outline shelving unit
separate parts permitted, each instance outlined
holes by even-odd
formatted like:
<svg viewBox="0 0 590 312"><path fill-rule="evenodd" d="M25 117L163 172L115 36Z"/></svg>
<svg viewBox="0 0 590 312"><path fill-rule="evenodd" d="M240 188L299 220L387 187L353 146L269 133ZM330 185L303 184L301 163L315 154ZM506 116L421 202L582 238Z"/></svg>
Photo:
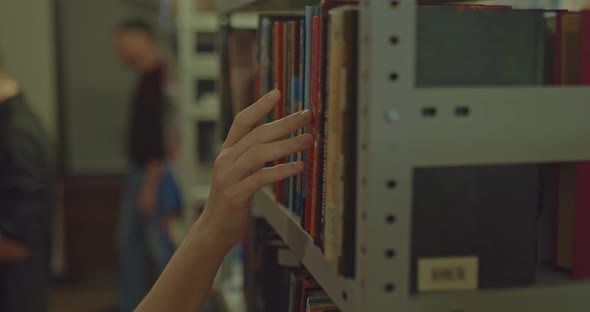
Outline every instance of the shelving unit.
<svg viewBox="0 0 590 312"><path fill-rule="evenodd" d="M191 0L180 0L179 4L179 15L177 19L179 95L178 99L181 119L181 155L180 164L183 169L180 173L180 178L186 210L185 215L186 223L190 224L196 217L195 207L205 202L208 195L210 176L211 170L206 170L207 164L198 163L197 147L199 143L198 122L216 122L220 116L219 97L214 93L206 94L197 99L195 92L195 80L204 79L215 81L219 72L219 57L216 52L197 52L196 49L200 33L215 33L217 29L218 18L215 12L195 12Z"/></svg>
<svg viewBox="0 0 590 312"><path fill-rule="evenodd" d="M314 243L310 235L300 227L300 223L285 207L276 203L270 189L266 189L256 194L254 200L257 216L264 218L272 227L314 277L322 286L339 307L345 311L354 311L355 304L354 300L355 288L354 281L343 278L338 275L335 267L328 263L321 251ZM343 300L345 295L348 300Z"/></svg>
<svg viewBox="0 0 590 312"><path fill-rule="evenodd" d="M268 222L322 286L342 311L426 311L438 312L555 311L582 312L588 309L590 282L565 281L540 283L532 287L425 295L411 295L410 286L411 231L413 171L417 167L577 161L590 159L590 126L588 122L590 87L415 88L416 23L416 9L419 1L378 1L360 0L360 43L359 100L361 112L358 117L359 129L356 261L356 279L341 278L325 259L310 237L285 208L275 202L268 189L260 192L254 198L255 213ZM302 10L307 3L298 1L223 0L218 2L220 11L225 14L242 10L251 11ZM435 108L436 117L425 117L422 113L424 108Z"/></svg>
<svg viewBox="0 0 590 312"><path fill-rule="evenodd" d="M199 79L216 81L220 72L220 57L218 51L206 52L196 52L196 46L200 39L198 34L205 33L216 34L219 28L220 18L217 12L198 12L193 9L194 0L179 0L179 15L177 20L179 84L178 100L180 109L182 146L181 165L183 169L180 178L183 190L185 206L190 208L186 211L186 223L191 223L196 217L193 207L203 204L206 201L210 187L209 182L212 178L212 164L198 163L197 147L199 146L199 134L197 125L201 122L217 122L221 119L220 98L217 90L196 98L195 89L195 81ZM239 13L231 16L230 23L242 28L256 28L258 18L252 13ZM215 150L219 146L210 146Z"/></svg>

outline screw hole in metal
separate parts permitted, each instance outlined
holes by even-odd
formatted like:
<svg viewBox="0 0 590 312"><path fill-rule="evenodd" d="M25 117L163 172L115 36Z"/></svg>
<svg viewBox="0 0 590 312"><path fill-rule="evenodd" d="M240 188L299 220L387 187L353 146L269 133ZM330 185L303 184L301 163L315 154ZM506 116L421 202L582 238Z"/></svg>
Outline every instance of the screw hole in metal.
<svg viewBox="0 0 590 312"><path fill-rule="evenodd" d="M385 285L385 292L390 293L392 293L395 289L395 287L393 283L389 283Z"/></svg>
<svg viewBox="0 0 590 312"><path fill-rule="evenodd" d="M390 189L394 189L397 185L396 181L394 180L389 180L387 183L387 188Z"/></svg>
<svg viewBox="0 0 590 312"><path fill-rule="evenodd" d="M437 112L436 108L432 107L426 107L422 109L422 113L423 117L435 117L437 113Z"/></svg>
<svg viewBox="0 0 590 312"><path fill-rule="evenodd" d="M386 216L386 223L390 225L394 224L396 221L396 217L393 215L390 215Z"/></svg>
<svg viewBox="0 0 590 312"><path fill-rule="evenodd" d="M455 115L459 117L465 117L469 115L470 111L469 107L462 106L460 107L456 107L455 110Z"/></svg>

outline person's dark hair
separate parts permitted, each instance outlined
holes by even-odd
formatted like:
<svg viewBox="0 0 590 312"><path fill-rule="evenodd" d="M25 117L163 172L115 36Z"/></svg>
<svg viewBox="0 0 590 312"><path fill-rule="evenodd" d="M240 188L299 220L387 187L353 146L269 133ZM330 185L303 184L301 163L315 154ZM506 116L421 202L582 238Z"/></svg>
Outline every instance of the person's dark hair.
<svg viewBox="0 0 590 312"><path fill-rule="evenodd" d="M156 32L153 26L147 21L143 19L139 18L131 18L122 22L117 26L116 31L136 31L141 32L145 34L154 40L156 36Z"/></svg>

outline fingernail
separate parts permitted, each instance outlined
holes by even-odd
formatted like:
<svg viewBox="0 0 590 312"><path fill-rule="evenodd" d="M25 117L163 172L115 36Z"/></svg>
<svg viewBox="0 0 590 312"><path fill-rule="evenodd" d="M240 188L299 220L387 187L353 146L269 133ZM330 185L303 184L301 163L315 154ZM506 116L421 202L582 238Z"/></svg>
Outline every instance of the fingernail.
<svg viewBox="0 0 590 312"><path fill-rule="evenodd" d="M306 110L301 112L297 115L298 120L302 121L303 122L309 122L312 120L313 116L312 112L310 110Z"/></svg>
<svg viewBox="0 0 590 312"><path fill-rule="evenodd" d="M304 163L302 162L295 162L294 161L293 166L297 171L300 171L304 169Z"/></svg>
<svg viewBox="0 0 590 312"><path fill-rule="evenodd" d="M272 100L273 100L279 97L280 95L280 91L277 89L273 89L275 90L270 91L267 96L267 99Z"/></svg>
<svg viewBox="0 0 590 312"><path fill-rule="evenodd" d="M303 146L308 146L312 144L313 142L313 138L311 135L307 134L300 136L299 139L299 144Z"/></svg>

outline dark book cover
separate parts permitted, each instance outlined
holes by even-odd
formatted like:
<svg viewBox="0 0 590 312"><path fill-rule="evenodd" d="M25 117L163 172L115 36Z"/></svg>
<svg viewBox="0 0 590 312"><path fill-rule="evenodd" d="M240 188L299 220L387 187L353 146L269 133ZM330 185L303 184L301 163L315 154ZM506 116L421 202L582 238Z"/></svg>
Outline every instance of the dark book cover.
<svg viewBox="0 0 590 312"><path fill-rule="evenodd" d="M343 86L341 87L344 97L340 99L342 104L343 123L342 152L343 173L341 178L343 181L343 211L342 258L339 262L339 271L344 277L355 277L356 255L356 217L357 213L356 206L356 197L357 191L356 187L357 177L357 136L358 130L357 121L357 117L359 113L357 80L358 74L358 14L358 10L352 9L345 12L344 28L345 48L343 60Z"/></svg>

